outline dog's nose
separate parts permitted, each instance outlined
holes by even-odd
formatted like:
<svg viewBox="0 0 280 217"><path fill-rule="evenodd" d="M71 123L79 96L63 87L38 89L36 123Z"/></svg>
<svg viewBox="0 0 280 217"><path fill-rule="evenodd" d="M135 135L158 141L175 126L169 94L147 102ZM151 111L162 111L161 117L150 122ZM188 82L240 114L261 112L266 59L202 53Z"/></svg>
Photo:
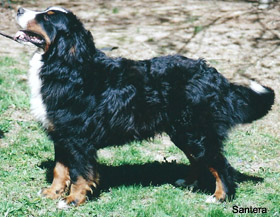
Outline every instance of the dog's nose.
<svg viewBox="0 0 280 217"><path fill-rule="evenodd" d="M17 14L18 16L24 14L25 11L24 8L20 7L17 12Z"/></svg>

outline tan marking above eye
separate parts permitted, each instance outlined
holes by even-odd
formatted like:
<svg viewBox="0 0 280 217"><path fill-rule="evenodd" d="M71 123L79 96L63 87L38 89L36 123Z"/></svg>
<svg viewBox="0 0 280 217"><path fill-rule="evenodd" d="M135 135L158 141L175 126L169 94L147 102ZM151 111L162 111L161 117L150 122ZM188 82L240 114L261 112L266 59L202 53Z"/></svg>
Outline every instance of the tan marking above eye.
<svg viewBox="0 0 280 217"><path fill-rule="evenodd" d="M52 15L56 12L52 11L48 11L47 13L48 15Z"/></svg>

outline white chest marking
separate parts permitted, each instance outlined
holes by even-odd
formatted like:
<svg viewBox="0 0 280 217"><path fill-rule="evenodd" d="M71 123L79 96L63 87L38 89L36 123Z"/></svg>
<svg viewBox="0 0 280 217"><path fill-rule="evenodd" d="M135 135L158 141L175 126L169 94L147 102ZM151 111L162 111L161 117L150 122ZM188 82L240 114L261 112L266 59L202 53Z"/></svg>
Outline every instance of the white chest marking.
<svg viewBox="0 0 280 217"><path fill-rule="evenodd" d="M31 91L31 98L30 102L31 106L31 111L37 120L41 122L44 127L47 128L51 125L49 120L47 118L46 106L45 105L42 98L41 91L42 82L39 75L43 62L41 61L42 57L40 53L35 53L33 57L30 61L30 66L28 80Z"/></svg>

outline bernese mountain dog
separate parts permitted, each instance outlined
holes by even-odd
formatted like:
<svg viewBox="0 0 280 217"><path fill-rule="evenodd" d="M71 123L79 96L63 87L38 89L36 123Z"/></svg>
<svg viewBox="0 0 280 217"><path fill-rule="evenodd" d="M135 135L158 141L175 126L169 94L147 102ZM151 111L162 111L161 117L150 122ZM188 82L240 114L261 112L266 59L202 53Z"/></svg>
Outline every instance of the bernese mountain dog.
<svg viewBox="0 0 280 217"><path fill-rule="evenodd" d="M54 144L55 152L55 162L52 185L48 188L41 190L42 195L53 199L60 198L69 185L70 192L68 196L59 202L60 206L72 204L77 206L85 202L88 193L92 193L99 183L99 177L97 169L97 150L106 146L121 145L136 140L140 141L151 138L163 132L167 133L174 144L185 153L191 164L193 180L194 182L206 168L216 182L216 187L214 193L206 202L223 201L235 195L237 185L234 176L234 170L223 154L223 143L227 136L228 131L237 124L249 123L266 115L273 105L275 95L272 89L251 81L250 87L235 84L231 83L214 68L209 66L203 59L192 59L179 55L162 56L146 60L137 61L124 58L111 58L96 48L90 31L86 30L81 22L71 11L58 7L51 7L43 11L35 11L19 8L17 14L17 21L22 29L16 33L15 39L22 42L31 43L39 48L30 61L29 82L31 90L31 110L34 115L42 124Z"/></svg>

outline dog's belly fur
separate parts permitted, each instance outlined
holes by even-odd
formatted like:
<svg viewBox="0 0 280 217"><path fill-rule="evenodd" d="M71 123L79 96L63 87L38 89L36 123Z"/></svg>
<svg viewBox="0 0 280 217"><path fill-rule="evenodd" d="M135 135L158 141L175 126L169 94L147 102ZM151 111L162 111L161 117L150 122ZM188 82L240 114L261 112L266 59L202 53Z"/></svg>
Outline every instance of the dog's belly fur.
<svg viewBox="0 0 280 217"><path fill-rule="evenodd" d="M28 82L30 87L31 93L31 97L30 101L31 107L31 111L35 118L46 128L50 127L50 123L47 117L46 106L43 101L41 93L41 90L42 82L39 75L42 65L43 67L43 62L41 61L42 57L42 55L41 54L36 52L30 61L30 67L28 77Z"/></svg>

